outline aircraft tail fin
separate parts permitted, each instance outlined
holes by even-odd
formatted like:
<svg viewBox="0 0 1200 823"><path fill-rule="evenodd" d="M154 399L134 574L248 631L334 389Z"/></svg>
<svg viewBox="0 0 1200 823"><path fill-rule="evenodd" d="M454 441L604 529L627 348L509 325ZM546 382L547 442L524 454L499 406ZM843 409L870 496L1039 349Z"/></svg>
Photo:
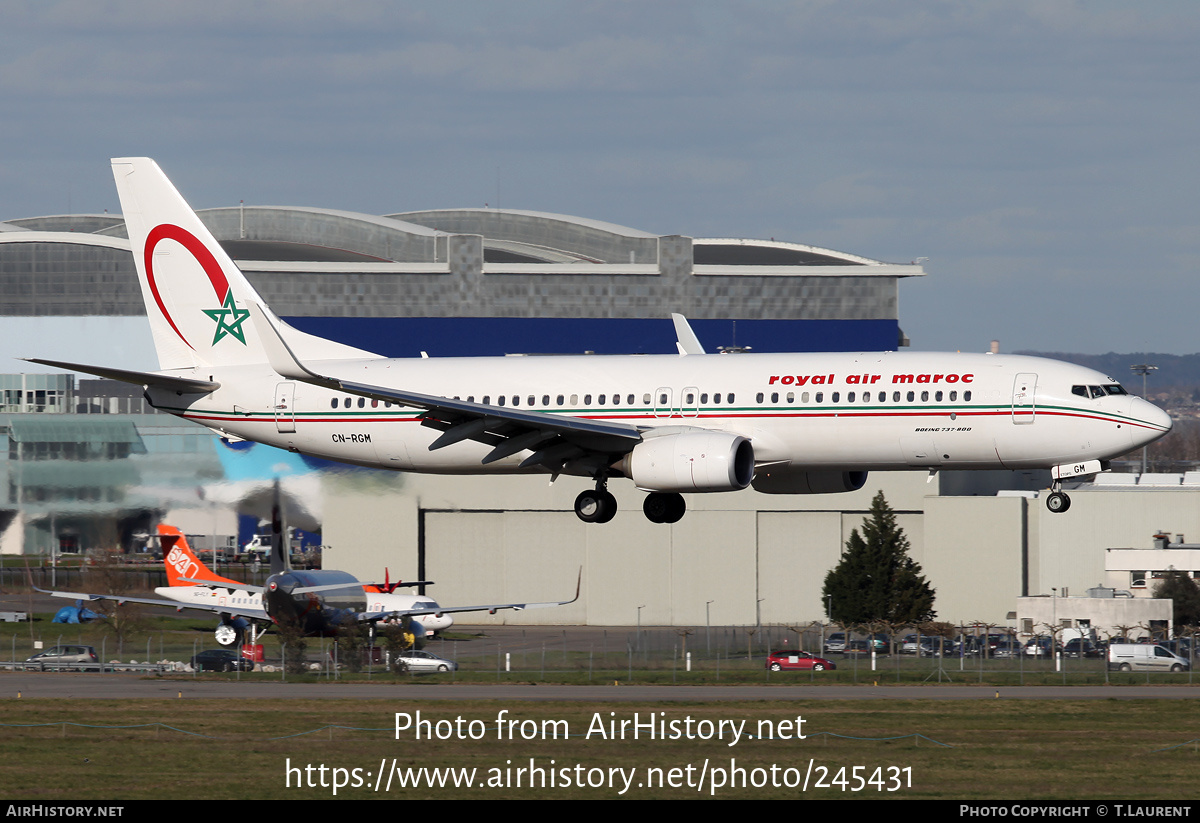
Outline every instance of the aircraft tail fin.
<svg viewBox="0 0 1200 823"><path fill-rule="evenodd" d="M242 585L234 581L220 576L211 571L191 550L182 532L177 527L161 524L158 527L159 536L168 583L171 587L197 585L194 581L198 580L220 584Z"/></svg>
<svg viewBox="0 0 1200 823"><path fill-rule="evenodd" d="M266 305L223 248L153 160L148 158L113 158L111 163L161 370L167 370L220 365L263 364L269 362L246 307L248 301ZM345 359L377 356L367 352L300 332L280 323L291 345L308 350L309 359Z"/></svg>

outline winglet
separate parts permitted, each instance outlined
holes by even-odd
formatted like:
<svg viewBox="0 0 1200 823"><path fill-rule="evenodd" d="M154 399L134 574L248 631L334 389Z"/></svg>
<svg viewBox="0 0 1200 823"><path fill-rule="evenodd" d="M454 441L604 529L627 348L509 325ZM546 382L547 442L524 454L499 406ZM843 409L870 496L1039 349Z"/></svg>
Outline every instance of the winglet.
<svg viewBox="0 0 1200 823"><path fill-rule="evenodd" d="M677 337L677 347L680 355L697 354L706 354L696 335L684 315L677 313L671 313Z"/></svg>

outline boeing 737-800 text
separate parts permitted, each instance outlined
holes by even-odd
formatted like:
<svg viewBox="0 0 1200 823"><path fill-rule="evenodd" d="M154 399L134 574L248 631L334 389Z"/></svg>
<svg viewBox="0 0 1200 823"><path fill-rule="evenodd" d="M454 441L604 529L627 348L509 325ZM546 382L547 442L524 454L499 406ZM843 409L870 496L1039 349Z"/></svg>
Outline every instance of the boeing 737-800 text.
<svg viewBox="0 0 1200 823"><path fill-rule="evenodd" d="M474 474L537 473L587 477L595 483L575 500L576 515L588 522L608 522L617 510L606 482L623 476L648 493L643 511L654 522L675 522L685 513L684 493L738 491L751 486L762 493L798 494L861 489L869 471L969 469L1053 469L1054 491L1046 500L1051 511L1065 511L1070 501L1059 489L1062 479L1096 474L1113 458L1164 436L1172 422L1160 408L1127 393L1116 380L1084 367L1040 358L962 353L705 354L683 318L676 316L678 355L390 359L300 332L274 315L155 163L147 158L111 161L161 368L149 374L42 359L37 362L140 384L153 406L203 424L228 438L253 440L289 450L359 465L417 472Z"/></svg>

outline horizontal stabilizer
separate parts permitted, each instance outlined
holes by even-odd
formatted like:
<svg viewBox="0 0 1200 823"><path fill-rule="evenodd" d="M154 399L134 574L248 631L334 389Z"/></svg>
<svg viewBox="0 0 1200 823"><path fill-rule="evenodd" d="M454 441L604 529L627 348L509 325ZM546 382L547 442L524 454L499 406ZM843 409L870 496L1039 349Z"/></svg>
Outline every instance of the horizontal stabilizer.
<svg viewBox="0 0 1200 823"><path fill-rule="evenodd" d="M80 372L118 381L146 387L150 386L180 393L205 394L215 391L220 388L221 383L149 372L142 372L34 358L22 358L27 361L69 371Z"/></svg>

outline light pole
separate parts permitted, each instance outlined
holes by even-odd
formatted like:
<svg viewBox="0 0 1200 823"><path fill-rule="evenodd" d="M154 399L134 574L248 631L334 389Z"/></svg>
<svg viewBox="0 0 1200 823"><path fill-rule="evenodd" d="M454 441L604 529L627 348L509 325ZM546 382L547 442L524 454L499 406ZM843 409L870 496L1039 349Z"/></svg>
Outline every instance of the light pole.
<svg viewBox="0 0 1200 823"><path fill-rule="evenodd" d="M711 654L710 631L710 604L716 601L711 600L706 602L706 654Z"/></svg>
<svg viewBox="0 0 1200 823"><path fill-rule="evenodd" d="M1152 371L1158 370L1157 365L1147 364L1138 364L1130 366L1131 371L1135 374L1141 375L1143 379L1143 391L1142 398L1148 401L1147 386L1147 375ZM1145 475L1147 466L1147 446L1143 446L1142 459L1141 474Z"/></svg>

